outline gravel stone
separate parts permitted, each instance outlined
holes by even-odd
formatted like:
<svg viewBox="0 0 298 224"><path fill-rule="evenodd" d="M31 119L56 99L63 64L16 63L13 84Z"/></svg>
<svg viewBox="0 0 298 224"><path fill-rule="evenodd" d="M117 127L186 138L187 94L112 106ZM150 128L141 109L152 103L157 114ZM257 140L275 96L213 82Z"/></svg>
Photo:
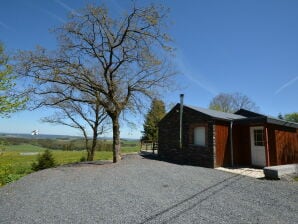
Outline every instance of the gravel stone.
<svg viewBox="0 0 298 224"><path fill-rule="evenodd" d="M151 223L264 223L298 223L298 182L258 180L253 178L212 169L192 166L184 166L146 158L138 155L127 155L122 161L116 164L105 163L85 164L70 166L62 166L33 173L11 184L6 185L0 189L0 223L20 223L24 224L45 223Z"/></svg>

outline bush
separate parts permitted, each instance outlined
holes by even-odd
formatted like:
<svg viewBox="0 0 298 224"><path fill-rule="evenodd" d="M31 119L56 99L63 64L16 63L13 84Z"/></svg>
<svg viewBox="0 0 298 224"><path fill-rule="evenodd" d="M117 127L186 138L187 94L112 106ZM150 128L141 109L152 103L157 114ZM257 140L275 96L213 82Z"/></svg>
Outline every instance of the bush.
<svg viewBox="0 0 298 224"><path fill-rule="evenodd" d="M85 158L87 157L83 156L80 158L80 162L84 162L88 160Z"/></svg>
<svg viewBox="0 0 298 224"><path fill-rule="evenodd" d="M38 156L37 163L36 162L32 163L31 168L32 166L32 170L36 171L45 169L55 167L56 165L56 163L52 154L50 150L45 150L45 152L41 155Z"/></svg>
<svg viewBox="0 0 298 224"><path fill-rule="evenodd" d="M5 166L1 167L0 174L0 187L11 182L15 181L19 179L23 176L25 175L20 173L15 173L13 172L13 168L9 165L7 166Z"/></svg>
<svg viewBox="0 0 298 224"><path fill-rule="evenodd" d="M24 175L18 174L7 174L5 175L0 175L0 186L10 183L19 179Z"/></svg>

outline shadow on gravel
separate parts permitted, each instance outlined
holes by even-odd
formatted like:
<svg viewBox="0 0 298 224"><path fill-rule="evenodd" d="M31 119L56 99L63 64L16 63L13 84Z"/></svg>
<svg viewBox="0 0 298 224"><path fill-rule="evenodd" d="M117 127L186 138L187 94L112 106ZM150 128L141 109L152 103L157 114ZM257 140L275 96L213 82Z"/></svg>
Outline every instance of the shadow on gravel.
<svg viewBox="0 0 298 224"><path fill-rule="evenodd" d="M164 161L165 160L161 160L157 154L155 154L148 152L140 152L139 155L145 159L156 160L160 161ZM166 162L168 162L167 160Z"/></svg>
<svg viewBox="0 0 298 224"><path fill-rule="evenodd" d="M161 159L157 154L154 154L150 152L147 152L143 151L138 154L145 159L161 161L169 163L179 165L190 166L203 167L201 166L195 165L190 163L184 162L178 162L173 160L163 159L165 158Z"/></svg>
<svg viewBox="0 0 298 224"><path fill-rule="evenodd" d="M140 222L140 224L150 223L152 221L157 221L161 223L170 223L170 221L175 219L182 215L183 214L193 209L197 206L211 197L225 189L227 187L238 181L243 178L245 177L239 174L236 174L234 175L216 183L216 184L210 186L183 200L167 208L156 213L151 216L146 218L144 221ZM167 213L169 216L163 219L162 217L163 215L167 216Z"/></svg>
<svg viewBox="0 0 298 224"><path fill-rule="evenodd" d="M108 160L100 160L96 161L93 161L79 162L67 164L61 165L61 167L76 167L90 165L101 165L112 164L112 161Z"/></svg>

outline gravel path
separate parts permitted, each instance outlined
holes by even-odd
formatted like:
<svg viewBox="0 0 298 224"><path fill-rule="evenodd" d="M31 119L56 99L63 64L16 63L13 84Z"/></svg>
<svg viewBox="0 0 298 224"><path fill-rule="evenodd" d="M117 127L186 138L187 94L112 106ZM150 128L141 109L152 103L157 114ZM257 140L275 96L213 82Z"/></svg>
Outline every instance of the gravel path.
<svg viewBox="0 0 298 224"><path fill-rule="evenodd" d="M60 167L31 174L14 183L7 185L0 189L0 223L127 223L271 223L298 223L298 184L281 181L271 181L261 180L211 169L189 166L184 166L143 158L137 155L128 156L118 164L93 165L89 164L71 167Z"/></svg>

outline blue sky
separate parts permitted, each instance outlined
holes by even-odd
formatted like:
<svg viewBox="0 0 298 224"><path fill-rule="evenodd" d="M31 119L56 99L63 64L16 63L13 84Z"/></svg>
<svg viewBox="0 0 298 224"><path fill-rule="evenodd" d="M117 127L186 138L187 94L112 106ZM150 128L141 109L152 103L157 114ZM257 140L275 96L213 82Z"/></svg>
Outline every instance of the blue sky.
<svg viewBox="0 0 298 224"><path fill-rule="evenodd" d="M153 2L163 4L171 9L169 19L172 23L168 31L174 39L174 45L177 49L175 61L179 72L177 79L181 89L164 94L163 99L167 104L179 102L179 93L185 93L185 103L196 106L207 107L211 99L217 94L223 92L240 92L250 97L259 107L261 113L277 116L279 112L284 113L298 112L298 1L277 0L204 0L156 0L154 1L137 1L141 4ZM103 1L55 0L44 1L40 0L7 0L1 1L0 14L0 41L4 43L9 53L18 49L29 50L39 45L52 49L56 48L56 40L54 35L50 33L49 29L56 27L67 21L67 13L82 7L88 2L102 3ZM8 119L0 119L0 132L28 133L35 129L39 129L42 134L58 134L79 135L79 131L61 126L53 126L39 122L41 117L48 115L52 111L42 110L31 112L25 111L14 114ZM142 117L135 119L137 125L134 129L123 125L120 136L134 138L140 136ZM126 9L131 1L119 0L104 1L113 14L117 14Z"/></svg>

